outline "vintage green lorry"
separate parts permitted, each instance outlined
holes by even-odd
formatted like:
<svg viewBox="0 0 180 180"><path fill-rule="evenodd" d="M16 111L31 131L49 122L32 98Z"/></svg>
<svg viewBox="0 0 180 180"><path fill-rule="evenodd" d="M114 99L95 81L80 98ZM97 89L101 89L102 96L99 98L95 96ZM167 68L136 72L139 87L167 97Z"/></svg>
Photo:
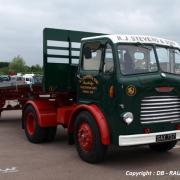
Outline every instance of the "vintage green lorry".
<svg viewBox="0 0 180 180"><path fill-rule="evenodd" d="M70 144L75 143L78 152L82 160L92 163L96 163L102 161L109 145L127 146L142 145L149 145L151 149L162 152L166 152L174 147L180 138L180 47L176 42L160 38L148 36L130 35L110 35L95 33L45 28L43 34L44 38L43 45L44 72L43 91L39 95L26 102L23 108L22 123L26 135L29 141L33 143L40 143L53 140L56 134L57 125L61 125L67 129Z"/></svg>

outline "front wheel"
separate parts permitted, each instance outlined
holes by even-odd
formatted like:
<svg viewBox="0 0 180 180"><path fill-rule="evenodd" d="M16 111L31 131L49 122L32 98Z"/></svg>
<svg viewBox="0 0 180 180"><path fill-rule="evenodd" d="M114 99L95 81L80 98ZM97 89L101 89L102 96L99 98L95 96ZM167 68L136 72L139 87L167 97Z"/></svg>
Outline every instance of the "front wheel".
<svg viewBox="0 0 180 180"><path fill-rule="evenodd" d="M99 129L95 121L95 120L89 112L83 111L85 112L81 112L77 117L75 121L75 125L74 127L75 131L74 136L75 134L75 142L77 150L81 159L87 162L92 163L97 163L103 160L107 149L107 146L102 144L100 134Z"/></svg>
<svg viewBox="0 0 180 180"><path fill-rule="evenodd" d="M176 145L177 141L172 141L170 142L166 142L155 144L150 144L149 147L153 150L159 152L166 152L170 150Z"/></svg>

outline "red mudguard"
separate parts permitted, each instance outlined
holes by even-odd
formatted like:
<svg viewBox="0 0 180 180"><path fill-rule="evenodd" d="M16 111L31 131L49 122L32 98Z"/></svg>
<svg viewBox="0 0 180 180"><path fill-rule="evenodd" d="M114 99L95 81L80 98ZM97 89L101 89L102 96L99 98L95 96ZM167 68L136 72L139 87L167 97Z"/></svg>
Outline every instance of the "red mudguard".
<svg viewBox="0 0 180 180"><path fill-rule="evenodd" d="M39 125L42 127L47 127L56 126L57 124L57 108L55 107L55 103L47 100L35 100L33 101L29 101L26 103L25 108L29 105L32 105L35 110L38 117Z"/></svg>
<svg viewBox="0 0 180 180"><path fill-rule="evenodd" d="M101 140L104 145L109 145L110 143L110 134L109 129L106 118L104 116L102 112L98 107L99 106L93 105L77 105L75 109L73 111L71 115L70 120L68 126L68 130L69 132L73 132L73 126L76 115L80 112L85 110L86 111L90 112L94 118L95 119L100 131L101 136Z"/></svg>

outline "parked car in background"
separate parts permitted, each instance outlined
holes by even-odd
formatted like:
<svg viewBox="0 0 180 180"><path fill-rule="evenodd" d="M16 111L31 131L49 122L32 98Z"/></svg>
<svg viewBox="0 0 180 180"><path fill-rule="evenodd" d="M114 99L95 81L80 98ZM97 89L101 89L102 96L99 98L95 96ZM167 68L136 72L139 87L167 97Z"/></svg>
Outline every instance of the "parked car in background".
<svg viewBox="0 0 180 180"><path fill-rule="evenodd" d="M15 75L11 76L5 75L1 75L0 78L0 87L7 87L21 85L25 85L25 81L23 77L20 75Z"/></svg>
<svg viewBox="0 0 180 180"><path fill-rule="evenodd" d="M25 84L25 80L23 76L19 75L14 75L10 77L10 81L11 85L21 85Z"/></svg>
<svg viewBox="0 0 180 180"><path fill-rule="evenodd" d="M7 75L1 75L0 78L0 82L6 81L10 81L10 77Z"/></svg>
<svg viewBox="0 0 180 180"><path fill-rule="evenodd" d="M30 74L27 74L23 75L23 77L25 81L26 84L38 84L42 83L42 76L40 75Z"/></svg>

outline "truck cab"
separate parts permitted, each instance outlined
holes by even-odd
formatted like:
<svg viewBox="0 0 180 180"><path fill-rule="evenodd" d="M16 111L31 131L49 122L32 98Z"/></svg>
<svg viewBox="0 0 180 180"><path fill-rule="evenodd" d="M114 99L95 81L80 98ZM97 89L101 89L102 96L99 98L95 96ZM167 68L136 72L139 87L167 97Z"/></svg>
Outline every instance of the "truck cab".
<svg viewBox="0 0 180 180"><path fill-rule="evenodd" d="M23 109L22 125L29 141L33 143L40 143L46 141L52 141L55 137L57 126L60 125L67 129L69 142L70 144L75 143L79 155L84 161L92 163L100 162L104 159L107 148L110 144L121 146L149 145L152 150L163 152L173 149L180 137L180 46L176 42L165 39L155 37L139 35L107 35L99 33L94 33L78 31L51 29L45 28L43 35L43 61L44 65L43 88L43 93L34 99L28 100Z"/></svg>
<svg viewBox="0 0 180 180"><path fill-rule="evenodd" d="M110 128L112 142L121 146L138 145L147 143L151 143L174 140L180 138L179 134L180 124L180 77L180 56L179 45L175 42L164 39L149 36L117 35L106 35L106 36L86 38L82 39L82 53L79 71L80 80L78 85L79 90L78 99L79 103L90 103L95 104L101 109L107 120Z"/></svg>

